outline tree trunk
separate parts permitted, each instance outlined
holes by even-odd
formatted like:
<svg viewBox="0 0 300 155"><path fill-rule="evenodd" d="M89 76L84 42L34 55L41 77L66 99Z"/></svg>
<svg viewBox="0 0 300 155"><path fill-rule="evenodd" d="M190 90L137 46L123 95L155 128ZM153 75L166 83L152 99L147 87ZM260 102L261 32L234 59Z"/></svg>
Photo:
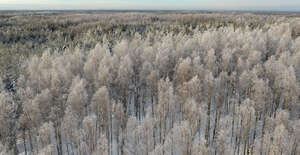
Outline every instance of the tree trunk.
<svg viewBox="0 0 300 155"><path fill-rule="evenodd" d="M261 147L261 151L260 151L262 155L263 147L264 135L265 129L264 131L265 127L265 114L263 111L263 118L262 127L262 131L261 144L260 142Z"/></svg>
<svg viewBox="0 0 300 155"><path fill-rule="evenodd" d="M239 155L240 151L241 135L242 133L242 129L241 122L242 124L242 119L240 119L240 123L239 121L240 126L238 138L238 145L237 143L238 151L238 155Z"/></svg>
<svg viewBox="0 0 300 155"><path fill-rule="evenodd" d="M137 89L139 88L135 88L134 93L134 102L135 116L138 120L140 120L139 115L139 105L138 100L139 96L138 91Z"/></svg>
<svg viewBox="0 0 300 155"><path fill-rule="evenodd" d="M161 145L162 143L162 121L160 117L159 126L159 141Z"/></svg>
<svg viewBox="0 0 300 155"><path fill-rule="evenodd" d="M300 153L299 151L298 153L297 150L298 145L297 140L295 140L293 149L292 154L293 155L298 155L296 154Z"/></svg>
<svg viewBox="0 0 300 155"><path fill-rule="evenodd" d="M55 136L56 140L56 144L57 142L56 146L58 155L62 155L62 141L61 137L62 139L61 134L58 128L58 125L56 125L55 128L55 132L56 138Z"/></svg>
<svg viewBox="0 0 300 155"><path fill-rule="evenodd" d="M117 155L119 155L120 150L119 139L119 129L116 136L117 140L116 138L117 142Z"/></svg>
<svg viewBox="0 0 300 155"><path fill-rule="evenodd" d="M64 154L63 153L62 144L62 138L59 128L58 131L59 145L60 152L61 154L60 155Z"/></svg>
<svg viewBox="0 0 300 155"><path fill-rule="evenodd" d="M232 114L233 112L232 119L232 125L231 138L231 145L233 143L234 133L235 117L235 102L234 100L232 107Z"/></svg>
<svg viewBox="0 0 300 155"><path fill-rule="evenodd" d="M12 152L14 155L18 155L17 142L17 140L16 135L12 135L12 137L10 137L9 147L9 151L10 150L14 151Z"/></svg>
<svg viewBox="0 0 300 155"><path fill-rule="evenodd" d="M143 93L141 101L141 107L142 105L141 109L143 118L145 118L145 105L146 103L145 98L146 100L146 95L147 95L145 91L147 90L144 90Z"/></svg>
<svg viewBox="0 0 300 155"><path fill-rule="evenodd" d="M25 155L27 155L26 141L26 130L24 128L23 133L23 139L24 151Z"/></svg>
<svg viewBox="0 0 300 155"><path fill-rule="evenodd" d="M281 93L275 93L276 97L275 98L274 104L275 102L275 107L274 112L272 109L271 115L274 114L274 119L276 116L276 112L279 107L280 103L280 101Z"/></svg>
<svg viewBox="0 0 300 155"><path fill-rule="evenodd" d="M152 130L153 134L152 132L153 142L154 143L153 146L154 144L153 148L154 150L156 146L155 133L156 126L154 121L153 123L153 132ZM154 118L154 95L152 93L152 89L151 91L151 102L152 102L151 106L152 114L152 118Z"/></svg>
<svg viewBox="0 0 300 155"><path fill-rule="evenodd" d="M211 98L209 95L208 102L207 117L206 125L207 123L206 128L205 136L206 142L207 147L209 145L210 131L210 118L211 104Z"/></svg>
<svg viewBox="0 0 300 155"><path fill-rule="evenodd" d="M251 146L251 150L250 148L251 152L251 155L253 155L254 144L255 142L256 135L256 131L258 119L258 115L256 113L255 123L253 136L253 140Z"/></svg>
<svg viewBox="0 0 300 155"><path fill-rule="evenodd" d="M111 141L110 143L110 137L109 124L107 124L106 127L106 137L108 141L108 154L110 154L110 145Z"/></svg>
<svg viewBox="0 0 300 155"><path fill-rule="evenodd" d="M70 145L66 144L67 154L69 155L69 146Z"/></svg>
<svg viewBox="0 0 300 155"><path fill-rule="evenodd" d="M215 140L216 134L216 129L218 128L219 124L220 116L221 116L220 112L220 108L217 108L215 119L214 127L213 134L213 138L212 142L216 141Z"/></svg>
<svg viewBox="0 0 300 155"><path fill-rule="evenodd" d="M33 148L32 138L31 134L31 130L30 129L28 133L30 145L31 152L34 153Z"/></svg>
<svg viewBox="0 0 300 155"><path fill-rule="evenodd" d="M126 133L126 127L122 128L122 136L121 145L120 152L121 150L121 155L124 155L124 151L125 141L126 135L125 137Z"/></svg>
<svg viewBox="0 0 300 155"><path fill-rule="evenodd" d="M247 140L244 140L243 153L243 155L246 155L246 152Z"/></svg>
<svg viewBox="0 0 300 155"><path fill-rule="evenodd" d="M198 121L198 131L199 131L199 144L201 142L201 138L203 138L201 137L201 116L200 117ZM200 114L201 115L201 114Z"/></svg>
<svg viewBox="0 0 300 155"><path fill-rule="evenodd" d="M156 142L155 135L156 126L153 122L153 129L152 133L153 141L153 148L154 150L156 146Z"/></svg>
<svg viewBox="0 0 300 155"><path fill-rule="evenodd" d="M121 155L124 155L124 149L126 133L127 119L128 115L127 117L128 110L127 112L127 97L126 99L127 94L128 93L124 92L124 96L123 97L122 102L124 106L124 116L122 116L126 118L122 118L122 125L121 123L122 134L121 145L120 147Z"/></svg>
<svg viewBox="0 0 300 155"><path fill-rule="evenodd" d="M112 112L112 106L110 105L112 105L110 101L109 106L109 115L110 119L109 117L110 121L110 128L109 135L110 133L109 137L110 141L109 148L109 155L112 155L113 141L113 127Z"/></svg>
<svg viewBox="0 0 300 155"><path fill-rule="evenodd" d="M74 149L73 142L71 142L70 145L70 149L72 153L72 155L76 154L74 153Z"/></svg>

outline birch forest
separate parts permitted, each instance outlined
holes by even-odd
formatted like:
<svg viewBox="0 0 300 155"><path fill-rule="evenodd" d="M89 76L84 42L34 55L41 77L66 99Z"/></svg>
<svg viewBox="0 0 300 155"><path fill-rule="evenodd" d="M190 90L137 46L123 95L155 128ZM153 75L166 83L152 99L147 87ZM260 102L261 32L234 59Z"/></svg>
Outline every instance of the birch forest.
<svg viewBox="0 0 300 155"><path fill-rule="evenodd" d="M26 13L22 14L3 13L0 18L0 155L180 155L300 155L300 36L300 16L288 14L224 13L196 12L163 12L159 13L147 12L72 13L66 12L55 14Z"/></svg>

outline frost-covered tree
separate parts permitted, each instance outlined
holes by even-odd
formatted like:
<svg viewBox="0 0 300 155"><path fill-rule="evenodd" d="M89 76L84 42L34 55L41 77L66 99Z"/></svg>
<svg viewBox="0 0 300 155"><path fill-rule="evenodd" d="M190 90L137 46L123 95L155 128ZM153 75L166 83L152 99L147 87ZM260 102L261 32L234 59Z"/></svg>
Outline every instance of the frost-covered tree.
<svg viewBox="0 0 300 155"><path fill-rule="evenodd" d="M216 69L218 64L215 63L217 63L216 59L217 60L215 53L215 50L213 49L209 49L211 50L208 50L204 59L205 61L206 68L210 70L214 76L214 73L215 75Z"/></svg>
<svg viewBox="0 0 300 155"><path fill-rule="evenodd" d="M80 79L80 78L78 75L75 79L74 77L72 84L70 88L70 92L67 101L67 103L72 109L77 116L77 117L82 119L83 117L83 116L87 115L88 112L87 107L88 95L85 88L86 86L86 82L84 79Z"/></svg>
<svg viewBox="0 0 300 155"><path fill-rule="evenodd" d="M72 153L76 152L76 148L78 144L78 142L76 138L77 136L78 131L79 121L76 117L76 116L72 110L70 106L69 105L66 109L65 115L62 122L62 132L65 140L67 151L67 152Z"/></svg>
<svg viewBox="0 0 300 155"><path fill-rule="evenodd" d="M95 115L90 115L85 117L82 123L83 131L83 138L85 143L86 143L88 148L88 152L91 153L95 150L97 146L97 142L98 138L96 123L97 120Z"/></svg>
<svg viewBox="0 0 300 155"><path fill-rule="evenodd" d="M98 141L97 142L96 148L94 152L91 154L94 155L101 154L105 155L109 155L109 148L107 140L105 136L106 135L101 135Z"/></svg>
<svg viewBox="0 0 300 155"><path fill-rule="evenodd" d="M104 86L100 88L99 88L95 94L93 95L92 102L92 111L95 112L95 113L97 117L97 121L98 123L97 128L99 128L99 132L103 132L108 130L108 125L110 116L109 112L111 111L108 109L112 108L110 106L110 101L108 91L106 87Z"/></svg>
<svg viewBox="0 0 300 155"><path fill-rule="evenodd" d="M194 99L189 99L184 105L183 120L187 120L189 124L189 128L192 136L192 140L194 140L195 137L197 132L199 131L198 135L199 133L200 135L201 118L202 120L201 113L203 111L199 105L198 105Z"/></svg>
<svg viewBox="0 0 300 155"><path fill-rule="evenodd" d="M84 70L84 74L87 80L91 83L92 83L96 80L98 75L94 73L96 73L98 71L99 65L101 61L107 52L105 48L98 44L89 54L87 57L87 60L84 65L83 70Z"/></svg>
<svg viewBox="0 0 300 155"><path fill-rule="evenodd" d="M244 100L240 108L240 114L241 126L240 131L241 135L240 135L241 140L243 140L243 153L245 154L249 149L249 139L250 134L251 126L252 123L254 118L255 110L253 107L253 101L249 99L245 99L247 100Z"/></svg>
<svg viewBox="0 0 300 155"><path fill-rule="evenodd" d="M167 78L166 80L162 79L160 80L158 88L158 104L156 108L155 117L157 117L159 121L159 137L160 143L162 143L163 144L166 138L167 133L169 130L168 126L167 125L168 122L172 124L173 120L174 121L172 117L170 116L171 114L171 110L175 105L174 88L173 90L172 82Z"/></svg>
<svg viewBox="0 0 300 155"><path fill-rule="evenodd" d="M0 121L1 125L0 130L0 141L6 146L8 151L11 151L11 154L17 154L17 144L16 125L16 105L13 100L12 96L11 96L6 92L1 92L0 95Z"/></svg>
<svg viewBox="0 0 300 155"><path fill-rule="evenodd" d="M175 124L173 130L172 130L174 141L176 144L176 148L178 148L178 149L182 155L187 155L191 154L193 143L194 143L193 140L194 135L192 133L192 129L191 131L189 122L185 121L184 121L180 123L182 124Z"/></svg>
<svg viewBox="0 0 300 155"><path fill-rule="evenodd" d="M152 114L151 109L150 111L150 107L147 111L146 117L144 119L141 124L138 128L138 133L140 137L139 148L142 154L142 152L144 152L148 153L152 151L155 147L155 142L156 140L154 132L155 132L154 123L154 119L151 114Z"/></svg>
<svg viewBox="0 0 300 155"><path fill-rule="evenodd" d="M213 95L214 81L213 73L209 71L208 71L204 78L204 86L207 105L207 115L205 133L205 138L208 145L210 142L210 132L211 126L210 122L211 118L211 104Z"/></svg>
<svg viewBox="0 0 300 155"><path fill-rule="evenodd" d="M39 132L38 136L39 142L40 143L42 148L46 148L49 145L51 145L51 132L52 134L54 130L53 129L53 125L50 121L49 123L45 123L39 128Z"/></svg>
<svg viewBox="0 0 300 155"><path fill-rule="evenodd" d="M192 68L191 63L192 63L190 58L186 58L186 59L180 61L178 64L176 71L175 77L178 84L182 83L189 80L191 78L192 74Z"/></svg>

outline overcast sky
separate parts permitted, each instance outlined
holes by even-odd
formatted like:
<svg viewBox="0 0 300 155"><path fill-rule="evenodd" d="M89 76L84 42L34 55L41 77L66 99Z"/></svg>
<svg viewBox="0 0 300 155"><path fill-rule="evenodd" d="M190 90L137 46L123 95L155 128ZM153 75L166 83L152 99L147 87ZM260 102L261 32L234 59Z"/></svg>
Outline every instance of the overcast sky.
<svg viewBox="0 0 300 155"><path fill-rule="evenodd" d="M195 10L200 9L223 10L264 10L287 11L300 11L300 0L0 0L0 10L13 9L139 9L137 10L146 9L180 9L187 10L191 9Z"/></svg>

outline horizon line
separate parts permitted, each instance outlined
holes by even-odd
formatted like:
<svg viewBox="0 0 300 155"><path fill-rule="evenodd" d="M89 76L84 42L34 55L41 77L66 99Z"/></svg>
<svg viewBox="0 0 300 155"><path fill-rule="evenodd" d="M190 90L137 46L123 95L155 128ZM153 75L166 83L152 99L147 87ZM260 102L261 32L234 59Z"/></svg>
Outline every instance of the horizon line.
<svg viewBox="0 0 300 155"><path fill-rule="evenodd" d="M258 12L283 12L296 13L300 13L300 10L290 10L268 9L171 9L173 8L163 9L150 8L144 9L121 9L123 8L117 9L88 9L84 8L82 9L78 8L74 9L70 8L64 9L58 9L54 8L44 9L28 9L24 8L16 9L1 9L1 6L0 8L0 12L7 11L15 11L19 12L24 11L124 11L128 12L141 11L141 12L146 11L154 11L152 12L159 11L191 11L189 12L197 11L216 12Z"/></svg>

